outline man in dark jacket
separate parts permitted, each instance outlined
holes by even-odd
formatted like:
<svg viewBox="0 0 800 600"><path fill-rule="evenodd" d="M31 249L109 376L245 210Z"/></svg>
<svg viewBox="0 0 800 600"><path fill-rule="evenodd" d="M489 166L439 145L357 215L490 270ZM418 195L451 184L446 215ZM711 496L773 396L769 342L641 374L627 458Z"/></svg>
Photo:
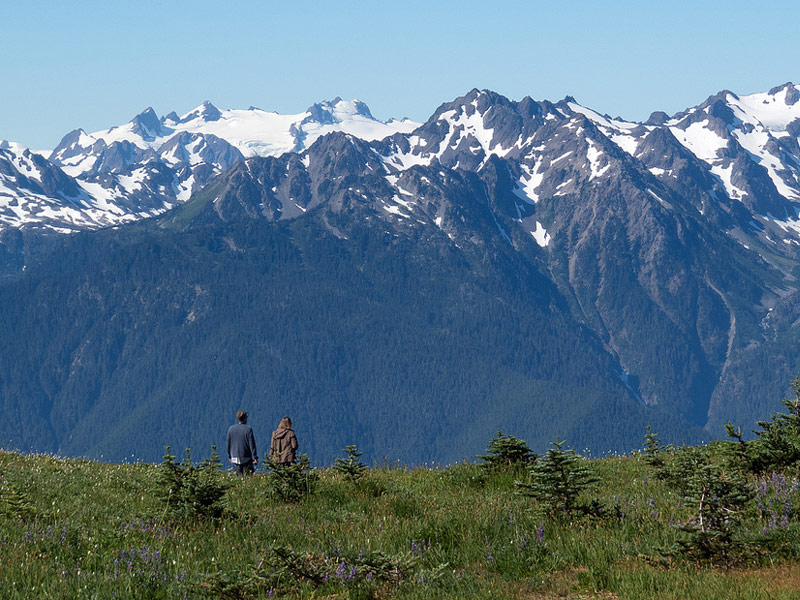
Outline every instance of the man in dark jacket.
<svg viewBox="0 0 800 600"><path fill-rule="evenodd" d="M258 463L258 456L252 428L246 424L248 416L245 411L237 411L236 416L238 422L229 428L227 434L227 450L229 461L237 466L237 470L238 474L253 474L254 468Z"/></svg>

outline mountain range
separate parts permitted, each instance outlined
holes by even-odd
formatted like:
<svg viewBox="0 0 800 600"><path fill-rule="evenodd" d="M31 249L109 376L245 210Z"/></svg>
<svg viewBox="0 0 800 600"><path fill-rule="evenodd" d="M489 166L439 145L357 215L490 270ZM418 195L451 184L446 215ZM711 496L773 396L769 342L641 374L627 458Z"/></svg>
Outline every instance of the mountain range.
<svg viewBox="0 0 800 600"><path fill-rule="evenodd" d="M646 423L674 442L721 437L728 419L748 427L771 413L800 365L798 278L800 274L800 87L788 84L744 97L725 90L674 116L656 112L643 124L599 114L568 97L558 102L510 99L478 89L440 106L425 123L375 120L363 103L338 99L314 105L300 115L282 116L257 109L220 111L208 102L182 117L145 111L124 125L92 134L73 130L46 156L7 141L0 145L0 327L8 341L0 358L0 391L6 424L0 427L0 442L8 446L121 459L134 452L148 460L158 459L161 443L218 444L219 430L241 404L270 423L290 411L316 460L329 460L347 443L357 443L369 458L454 461L480 452L493 431L501 427L543 449L556 435L595 452L639 448Z"/></svg>

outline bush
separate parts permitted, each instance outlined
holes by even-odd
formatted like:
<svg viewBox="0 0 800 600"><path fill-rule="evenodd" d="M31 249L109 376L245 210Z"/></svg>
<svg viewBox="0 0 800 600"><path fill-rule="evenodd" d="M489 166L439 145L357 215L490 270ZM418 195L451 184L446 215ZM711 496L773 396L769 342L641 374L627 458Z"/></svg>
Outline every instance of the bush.
<svg viewBox="0 0 800 600"><path fill-rule="evenodd" d="M686 469L681 493L683 504L694 511L686 523L680 526L686 537L678 541L672 553L691 559L720 563L728 566L743 556L746 547L737 537L744 509L754 494L753 488L742 474L734 469L727 468L723 462L713 462L710 457L692 449L684 452L686 456L685 464L691 467Z"/></svg>
<svg viewBox="0 0 800 600"><path fill-rule="evenodd" d="M396 587L404 583L416 583L441 577L446 568L446 564L426 571L419 568L420 559L407 552L390 555L375 551L350 555L332 555L315 552L298 552L283 546L275 546L254 568L244 572L226 573L221 571L211 574L201 586L200 591L215 598L238 598L271 597L275 594L296 597L302 596L304 583L312 588L335 589L337 594L319 594L326 597L339 597L343 589L349 598L358 597L374 598L380 585Z"/></svg>
<svg viewBox="0 0 800 600"><path fill-rule="evenodd" d="M219 468L220 463L215 446L212 446L212 456L196 468L192 463L189 448L186 449L186 456L180 465L176 465L169 446L165 446L165 455L158 471L156 493L163 503L165 516L176 518L208 517L217 518L222 514L222 499L228 487L222 480Z"/></svg>
<svg viewBox="0 0 800 600"><path fill-rule="evenodd" d="M658 438L657 434L652 432L649 424L646 429L644 458L647 463L657 471L657 475L661 478L665 477L664 469L665 465L665 454L673 451L673 446L662 446Z"/></svg>
<svg viewBox="0 0 800 600"><path fill-rule="evenodd" d="M267 458L266 467L268 471L267 478L267 487L268 495L286 502L296 502L313 493L318 477L312 468L308 456L304 454L299 454L296 461L288 464L281 464Z"/></svg>
<svg viewBox="0 0 800 600"><path fill-rule="evenodd" d="M791 384L795 394L794 399L781 399L782 404L787 409L786 413L773 414L770 421L759 421L758 425L762 430L754 432L758 438L750 442L743 442L740 435L736 435L732 424L726 424L728 435L738 439L747 468L752 472L761 474L783 469L790 467L800 474L800 378L796 377Z"/></svg>
<svg viewBox="0 0 800 600"><path fill-rule="evenodd" d="M337 458L334 465L333 470L341 474L350 481L355 484L363 477L366 472L367 468L359 459L362 454L355 445L348 445L344 450L348 456L347 458Z"/></svg>
<svg viewBox="0 0 800 600"><path fill-rule="evenodd" d="M507 470L519 465L527 465L534 461L536 457L528 446L526 442L511 435L506 435L499 431L491 440L486 450L487 454L476 456L484 461L482 466L491 471Z"/></svg>
<svg viewBox="0 0 800 600"><path fill-rule="evenodd" d="M552 448L529 468L532 481L529 483L515 482L518 493L537 499L547 511L553 514L563 513L569 515L575 512L590 512L596 508L594 503L587 505L578 505L578 499L583 491L598 481L582 458L572 450L563 450L564 441L552 442Z"/></svg>
<svg viewBox="0 0 800 600"><path fill-rule="evenodd" d="M35 516L35 510L28 497L27 493L22 491L4 473L0 479L0 515L27 520Z"/></svg>

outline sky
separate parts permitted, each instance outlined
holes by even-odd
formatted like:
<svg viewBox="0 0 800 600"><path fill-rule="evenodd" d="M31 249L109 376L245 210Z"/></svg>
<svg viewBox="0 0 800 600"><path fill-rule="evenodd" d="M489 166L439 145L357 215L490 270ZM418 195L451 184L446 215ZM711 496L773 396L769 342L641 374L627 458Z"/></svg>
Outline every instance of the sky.
<svg viewBox="0 0 800 600"><path fill-rule="evenodd" d="M41 150L53 148L67 132L80 127L89 133L125 123L150 105L161 116L172 111L184 114L208 99L220 109L257 107L285 114L301 113L313 103L336 97L366 101L376 119L408 117L423 122L440 106L475 88L493 90L511 99L558 100L568 95L599 112L641 122L657 109L672 114L697 104L724 88L742 95L766 90L789 81L800 83L799 1L718 0L634 1L434 1L242 1L124 0L84 1L1 0L0 37L3 59L0 71L0 138Z"/></svg>

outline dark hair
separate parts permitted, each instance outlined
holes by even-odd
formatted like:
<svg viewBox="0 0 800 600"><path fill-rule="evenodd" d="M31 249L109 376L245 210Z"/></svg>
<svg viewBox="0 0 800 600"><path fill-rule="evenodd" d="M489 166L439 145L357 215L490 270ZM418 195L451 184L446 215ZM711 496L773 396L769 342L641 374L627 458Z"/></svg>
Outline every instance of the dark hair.
<svg viewBox="0 0 800 600"><path fill-rule="evenodd" d="M245 411L240 410L236 413L236 417L238 421L242 423L246 423L248 415L249 414Z"/></svg>

